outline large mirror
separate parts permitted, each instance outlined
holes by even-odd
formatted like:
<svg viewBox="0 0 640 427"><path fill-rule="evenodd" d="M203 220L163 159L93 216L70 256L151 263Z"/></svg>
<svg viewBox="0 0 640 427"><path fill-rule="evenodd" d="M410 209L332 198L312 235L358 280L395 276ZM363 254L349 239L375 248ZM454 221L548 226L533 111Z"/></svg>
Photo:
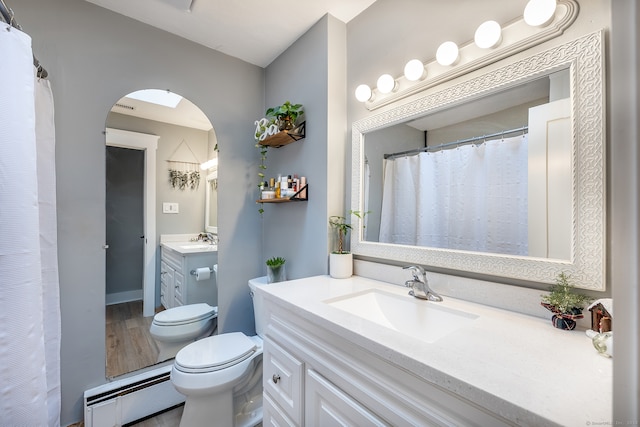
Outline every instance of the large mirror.
<svg viewBox="0 0 640 427"><path fill-rule="evenodd" d="M352 210L368 212L363 221L356 218L357 231L352 234L352 250L354 254L519 279L552 283L560 270L571 274L577 287L603 291L605 284L604 246L605 242L605 167L602 33L598 32L443 89L435 89L425 96L353 124Z"/></svg>
<svg viewBox="0 0 640 427"><path fill-rule="evenodd" d="M141 90L124 96L115 103L106 119L106 199L105 203L107 244L105 277L106 325L106 378L112 378L156 364L158 357L158 348L149 330L154 314L162 309L159 288L159 236L165 234L191 234L201 232L205 223L205 211L217 211L217 198L212 199L210 206L205 204L206 190L211 181L205 179L209 171L200 170L200 163L215 157L215 131L207 116L189 100L171 92L155 90ZM169 179L169 168L184 168L200 172L201 179L198 185L184 189L177 188ZM162 207L166 202L175 203L179 208L178 213L164 213Z"/></svg>

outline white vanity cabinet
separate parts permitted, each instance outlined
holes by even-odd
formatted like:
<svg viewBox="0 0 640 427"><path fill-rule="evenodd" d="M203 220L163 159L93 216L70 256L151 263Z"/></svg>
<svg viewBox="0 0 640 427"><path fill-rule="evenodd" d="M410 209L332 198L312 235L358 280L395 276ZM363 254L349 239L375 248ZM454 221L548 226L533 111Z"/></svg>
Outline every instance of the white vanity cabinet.
<svg viewBox="0 0 640 427"><path fill-rule="evenodd" d="M204 252L182 253L163 245L161 249L160 278L160 297L162 306L166 309L183 305L203 302L213 305L217 305L217 289L215 276L212 272L208 280L197 281L195 276L189 272L201 267L207 267L212 269L217 262L217 252L213 251Z"/></svg>
<svg viewBox="0 0 640 427"><path fill-rule="evenodd" d="M473 403L410 373L386 359L383 348L378 354L367 350L325 328L306 316L298 315L272 300L266 300L267 323L263 360L264 410L264 426L450 426L455 425L476 426L496 426L515 425L504 418L481 409Z"/></svg>

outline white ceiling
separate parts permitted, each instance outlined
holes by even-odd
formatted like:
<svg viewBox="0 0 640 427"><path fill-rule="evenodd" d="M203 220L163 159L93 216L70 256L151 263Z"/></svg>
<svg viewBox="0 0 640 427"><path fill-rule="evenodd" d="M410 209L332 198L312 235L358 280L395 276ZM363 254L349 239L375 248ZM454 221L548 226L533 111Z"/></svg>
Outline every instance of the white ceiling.
<svg viewBox="0 0 640 427"><path fill-rule="evenodd" d="M300 0L293 2L289 0L238 0L135 0L131 1L115 0L85 0L89 2L221 52L265 68L328 12L346 23L372 4L376 0ZM111 110L117 113L204 130L212 129L211 123L200 109L184 98L176 109L168 108L124 97Z"/></svg>
<svg viewBox="0 0 640 427"><path fill-rule="evenodd" d="M182 37L213 49L262 67L266 67L328 12L346 23L376 1L373 0L216 0L85 0L89 2Z"/></svg>

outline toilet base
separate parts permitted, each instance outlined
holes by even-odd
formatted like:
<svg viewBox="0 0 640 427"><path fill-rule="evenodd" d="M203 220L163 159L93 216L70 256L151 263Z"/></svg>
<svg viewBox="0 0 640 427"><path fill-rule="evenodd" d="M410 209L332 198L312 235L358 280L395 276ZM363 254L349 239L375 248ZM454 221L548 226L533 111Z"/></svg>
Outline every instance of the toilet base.
<svg viewBox="0 0 640 427"><path fill-rule="evenodd" d="M159 352L156 364L173 358L174 358L179 351L188 344L215 334L217 329L217 322L213 321L212 326L199 336L193 339L186 341L180 341L172 342L155 340Z"/></svg>

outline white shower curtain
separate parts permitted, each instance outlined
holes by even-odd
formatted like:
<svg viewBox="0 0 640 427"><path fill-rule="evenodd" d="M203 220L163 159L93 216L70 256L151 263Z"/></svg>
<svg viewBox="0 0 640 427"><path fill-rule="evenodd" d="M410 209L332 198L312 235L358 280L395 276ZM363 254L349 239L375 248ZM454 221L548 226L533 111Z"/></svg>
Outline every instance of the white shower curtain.
<svg viewBox="0 0 640 427"><path fill-rule="evenodd" d="M0 80L2 84L0 97L0 424L27 426L58 426L60 422L60 317L57 249L53 100L49 81L36 79L32 59L31 38L27 35L0 22L0 51L3 57L0 63Z"/></svg>
<svg viewBox="0 0 640 427"><path fill-rule="evenodd" d="M380 235L379 242L509 254L526 255L528 251L527 206L527 155L527 135L485 142L479 146L471 145L435 152L424 152L417 155L389 160L385 163Z"/></svg>

